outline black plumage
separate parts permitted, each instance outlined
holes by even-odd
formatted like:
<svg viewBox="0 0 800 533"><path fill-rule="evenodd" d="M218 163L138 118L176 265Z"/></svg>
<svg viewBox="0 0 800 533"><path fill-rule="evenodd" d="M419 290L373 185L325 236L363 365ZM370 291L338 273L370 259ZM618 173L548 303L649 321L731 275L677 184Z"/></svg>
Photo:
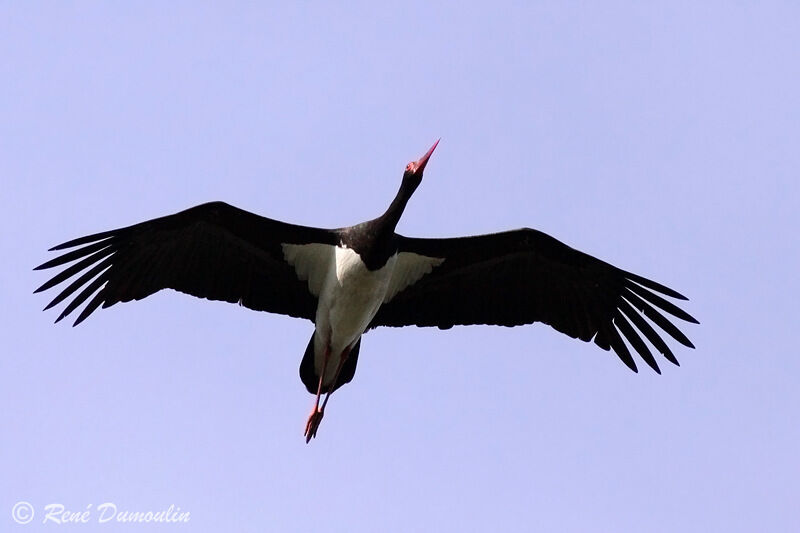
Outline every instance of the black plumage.
<svg viewBox="0 0 800 533"><path fill-rule="evenodd" d="M211 202L178 213L137 224L68 241L50 250L58 251L79 247L36 267L37 270L51 268L81 259L38 288L35 292L44 291L82 272L80 276L49 303L45 310L74 295L81 288L55 321L63 319L94 294L73 325L79 324L100 306L107 308L117 303L142 299L160 290L169 288L201 298L237 303L254 310L265 311L313 320L317 302L303 281L298 280L293 269L284 261L281 243L302 244L316 242L336 245L338 237L334 231L288 224L256 215L221 202Z"/></svg>
<svg viewBox="0 0 800 533"><path fill-rule="evenodd" d="M650 346L675 365L679 363L658 329L689 349L694 347L668 316L697 324L692 316L667 299L686 300L683 295L661 284L619 268L577 250L541 232L528 228L494 234L444 239L409 238L395 233L395 227L418 184L436 144L420 159L407 165L399 191L384 214L372 220L346 228L324 229L294 225L258 216L221 202L203 204L175 214L66 242L51 249L65 253L35 268L65 267L35 291L43 291L72 280L45 308L68 302L56 321L64 318L86 303L73 324L79 324L98 308L140 299L168 287L201 298L238 303L248 308L312 320L316 327L301 362L300 375L309 392L316 392L316 403L306 427L307 440L314 437L328 399L320 405L320 394L329 393L353 379L361 346L361 335L368 329L384 326L433 326L444 329L459 325L481 324L511 326L542 322L569 336L615 352L632 371L638 370L629 346L655 371L661 373Z"/></svg>
<svg viewBox="0 0 800 533"><path fill-rule="evenodd" d="M447 258L440 266L382 306L369 326L434 326L444 329L457 325L482 324L512 326L542 322L571 337L593 342L604 350L612 348L628 367L637 372L636 364L621 339L620 333L656 372L660 371L655 359L631 323L671 362L679 364L668 346L639 313L643 313L677 341L691 349L695 346L662 313L666 312L685 321L698 323L692 316L655 293L686 301L683 295L658 283L615 267L569 246L539 231L526 228L508 232L469 237L442 239L398 238L398 249L427 256Z"/></svg>

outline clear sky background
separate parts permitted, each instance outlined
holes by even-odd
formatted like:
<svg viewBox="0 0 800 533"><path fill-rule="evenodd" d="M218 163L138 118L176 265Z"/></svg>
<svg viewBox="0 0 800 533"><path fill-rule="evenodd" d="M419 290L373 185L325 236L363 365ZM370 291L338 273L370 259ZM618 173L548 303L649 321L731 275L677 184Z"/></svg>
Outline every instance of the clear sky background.
<svg viewBox="0 0 800 533"><path fill-rule="evenodd" d="M120 510L162 510L173 504L191 512L190 531L800 531L798 300L798 221L800 154L800 10L794 2L464 3L362 3L283 2L211 6L197 2L137 3L14 2L0 6L0 223L2 354L0 364L0 531L40 531L43 506L56 501L75 511L113 501ZM67 239L168 214L202 202L219 199L272 218L325 227L348 225L381 214L395 193L404 167L443 138L397 231L412 236L457 236L531 226L623 268L663 282L692 298L684 307L702 323L683 327L698 349L690 350L673 343L681 368L662 360L663 375L630 372L614 355L544 327L378 330L365 336L356 378L332 398L317 439L307 446L301 434L312 402L296 373L312 324L168 292L98 312L78 328L52 323L59 311L40 312L54 294L31 294L49 275L31 268L53 256L46 249ZM10 509L24 499L38 512L33 524L15 525ZM92 524L71 527L74 531L116 530Z"/></svg>

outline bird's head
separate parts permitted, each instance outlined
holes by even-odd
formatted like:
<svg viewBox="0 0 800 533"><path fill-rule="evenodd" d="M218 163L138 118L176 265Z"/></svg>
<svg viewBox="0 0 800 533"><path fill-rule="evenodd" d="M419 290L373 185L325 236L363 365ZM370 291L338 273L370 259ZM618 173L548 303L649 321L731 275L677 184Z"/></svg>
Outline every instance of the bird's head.
<svg viewBox="0 0 800 533"><path fill-rule="evenodd" d="M438 139L429 150L418 160L410 162L406 165L403 177L404 183L410 184L415 188L419 185L422 179L423 173L429 159L439 142Z"/></svg>

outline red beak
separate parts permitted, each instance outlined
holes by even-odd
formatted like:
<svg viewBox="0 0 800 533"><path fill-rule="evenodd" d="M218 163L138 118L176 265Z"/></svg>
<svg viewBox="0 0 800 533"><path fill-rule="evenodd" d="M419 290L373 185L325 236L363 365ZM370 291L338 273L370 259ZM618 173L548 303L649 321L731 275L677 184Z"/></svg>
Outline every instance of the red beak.
<svg viewBox="0 0 800 533"><path fill-rule="evenodd" d="M430 157L434 151L440 141L439 138L433 145L427 152L427 153L420 158L417 162L416 172L423 172L426 165Z"/></svg>

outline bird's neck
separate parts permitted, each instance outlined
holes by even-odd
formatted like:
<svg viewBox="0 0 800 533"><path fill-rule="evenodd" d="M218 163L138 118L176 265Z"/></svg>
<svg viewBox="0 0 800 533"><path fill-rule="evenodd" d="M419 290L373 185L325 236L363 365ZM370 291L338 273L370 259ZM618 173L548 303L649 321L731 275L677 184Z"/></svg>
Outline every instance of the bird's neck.
<svg viewBox="0 0 800 533"><path fill-rule="evenodd" d="M413 184L403 181L395 197L383 215L380 217L384 231L394 232L395 228L399 221L411 196L416 188Z"/></svg>

